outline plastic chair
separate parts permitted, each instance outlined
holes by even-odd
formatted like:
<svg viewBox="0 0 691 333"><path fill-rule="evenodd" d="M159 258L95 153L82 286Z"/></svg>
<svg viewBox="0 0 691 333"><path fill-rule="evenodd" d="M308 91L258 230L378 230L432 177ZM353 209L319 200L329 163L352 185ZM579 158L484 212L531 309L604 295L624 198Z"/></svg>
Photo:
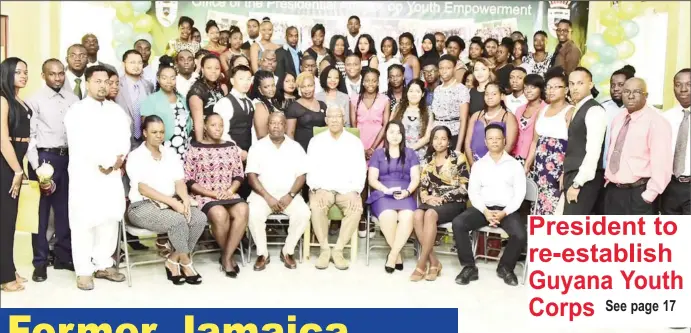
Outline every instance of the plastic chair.
<svg viewBox="0 0 691 333"><path fill-rule="evenodd" d="M303 236L303 247L306 247L303 251L303 260L307 261L310 257L310 249L314 246L320 246L320 243L313 243L311 237L311 222L307 227ZM350 262L353 263L357 261L358 235L357 228L351 237L351 241L345 248L350 248ZM340 209L335 204L329 209L328 216L329 220L334 221L338 221L342 220L344 216ZM313 127L313 135L315 136L327 130L329 127ZM359 138L360 133L359 129L346 127L345 130ZM334 246L335 244L330 243L329 246Z"/></svg>
<svg viewBox="0 0 691 333"><path fill-rule="evenodd" d="M266 227L282 227L287 226L289 219L288 215L280 214L272 214L267 217L266 223ZM248 252L246 260L248 264L251 262L251 257L253 242L253 238L248 227L247 233L249 237ZM303 260L304 239L300 239L298 242L298 250L299 252L298 259L301 264ZM285 241L281 242L268 242L267 240L267 245L285 245ZM288 236L272 236L275 237L280 237L284 239Z"/></svg>

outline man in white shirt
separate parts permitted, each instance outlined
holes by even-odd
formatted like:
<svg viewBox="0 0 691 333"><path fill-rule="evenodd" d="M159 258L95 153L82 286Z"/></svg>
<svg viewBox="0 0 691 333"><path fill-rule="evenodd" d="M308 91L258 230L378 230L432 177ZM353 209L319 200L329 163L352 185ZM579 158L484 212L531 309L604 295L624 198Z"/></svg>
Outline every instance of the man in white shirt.
<svg viewBox="0 0 691 333"><path fill-rule="evenodd" d="M361 87L362 77L362 66L360 58L354 54L346 56L345 63L346 76L345 83L346 87L348 96L351 97L359 95Z"/></svg>
<svg viewBox="0 0 691 333"><path fill-rule="evenodd" d="M521 67L515 67L510 73L510 87L513 94L506 95L505 104L509 112L513 113L515 115L517 109L521 106L527 104L528 101L524 94L524 80L527 73L525 69Z"/></svg>
<svg viewBox="0 0 691 333"><path fill-rule="evenodd" d="M495 227L500 226L509 236L508 243L497 268L497 274L507 284L513 286L518 284L517 278L513 271L527 239L527 232L518 211L524 199L526 191L526 178L521 164L503 150L506 142L503 128L496 124L490 124L485 129L485 141L489 152L474 164L470 175L468 192L472 206L453 220L452 225L459 260L463 268L461 272L456 278L456 283L463 285L478 279L478 269L475 265L475 261L470 239L469 232L489 225Z"/></svg>
<svg viewBox="0 0 691 333"><path fill-rule="evenodd" d="M358 42L360 35L360 31L361 25L359 16L354 15L350 16L347 22L347 27L348 33L346 36L349 48L351 52L355 52L355 51L358 46Z"/></svg>
<svg viewBox="0 0 691 333"><path fill-rule="evenodd" d="M88 59L87 68L97 65L101 65L117 73L117 71L114 67L108 64L102 62L98 60L98 53L100 49L99 43L97 38L94 34L88 33L82 37L81 41L82 45L86 48Z"/></svg>
<svg viewBox="0 0 691 333"><path fill-rule="evenodd" d="M607 116L604 109L591 95L591 90L593 86L592 75L588 69L581 67L576 67L569 76L569 90L576 105L568 131L568 143L564 163L563 188L566 190L563 215L584 215L591 214L595 207L599 193L603 190L604 180L603 157L603 148L607 127Z"/></svg>
<svg viewBox="0 0 691 333"><path fill-rule="evenodd" d="M67 70L65 74L66 81L65 83L68 89L74 93L80 100L87 96L87 88L86 81L84 77L84 71L85 71L88 59L86 48L80 44L72 44L67 50L66 63L67 61Z"/></svg>
<svg viewBox="0 0 691 333"><path fill-rule="evenodd" d="M119 222L123 217L125 210L125 195L120 168L130 148L130 122L122 108L113 102L105 99L109 88L109 78L105 67L99 65L88 68L85 73L88 86L88 97L72 105L66 113L64 121L70 157L68 169L70 178L69 187L69 222L71 230L72 253L78 288L84 290L92 290L94 286L93 277L119 282L125 281L125 276L114 269L114 261L111 256L116 248L119 232Z"/></svg>
<svg viewBox="0 0 691 333"><path fill-rule="evenodd" d="M321 248L320 255L315 266L319 269L327 268L331 259L337 269L347 269L349 265L343 255L343 249L357 228L363 209L360 194L364 187L366 176L366 163L362 144L358 137L344 130L344 111L341 107L333 105L326 110L326 122L329 129L313 137L310 142L307 152L310 170L307 176L307 184L311 190L309 202L312 213L312 226ZM328 231L330 222L327 213L334 204L343 212L339 236L332 252L328 242Z"/></svg>
<svg viewBox="0 0 691 333"><path fill-rule="evenodd" d="M226 141L234 141L244 152L248 152L252 142L252 129L254 112L254 108L247 94L252 83L252 75L249 67L243 65L239 65L231 69L229 73L230 78L230 82L233 87L228 95L217 102L214 107L214 112L220 114L224 121L224 127L227 131L222 138Z"/></svg>
<svg viewBox="0 0 691 333"><path fill-rule="evenodd" d="M691 102L691 69L685 68L677 73L674 78L674 92L679 105L663 113L663 117L670 123L672 130L672 147L674 150L672 179L661 196L661 213L664 215L691 215L691 171L691 144L690 140Z"/></svg>
<svg viewBox="0 0 691 333"><path fill-rule="evenodd" d="M176 66L178 73L176 77L176 89L185 99L192 85L196 82L198 75L195 71L195 67L194 56L191 51L187 50L182 50L177 53L176 58Z"/></svg>
<svg viewBox="0 0 691 333"><path fill-rule="evenodd" d="M285 135L286 118L282 112L278 111L271 114L268 119L269 135L258 141L253 145L248 154L246 170L248 180L253 192L248 196L249 210L249 227L256 244L258 258L254 266L254 271L262 271L271 260L267 249L266 228L266 219L271 214L286 214L289 218L288 234L279 257L286 267L290 269L296 269L296 262L294 258L294 251L297 244L310 222L310 211L300 192L305 183L307 168L307 156L300 144Z"/></svg>

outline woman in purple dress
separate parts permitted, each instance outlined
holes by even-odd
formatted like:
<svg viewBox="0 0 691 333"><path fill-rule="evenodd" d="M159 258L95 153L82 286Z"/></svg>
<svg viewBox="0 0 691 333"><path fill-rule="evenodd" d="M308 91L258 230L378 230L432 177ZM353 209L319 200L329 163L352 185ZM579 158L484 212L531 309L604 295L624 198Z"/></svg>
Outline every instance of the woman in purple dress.
<svg viewBox="0 0 691 333"><path fill-rule="evenodd" d="M372 214L378 217L381 230L391 249L385 264L386 273L393 273L394 269L403 270L402 258L400 256L400 252L412 233L414 212L417 208L416 198L412 195L418 187L420 179L419 161L416 152L404 145L405 130L403 124L399 121L392 121L387 124L385 129L386 137L384 147L376 150L370 160L368 175L369 183L372 190L366 203L371 205Z"/></svg>

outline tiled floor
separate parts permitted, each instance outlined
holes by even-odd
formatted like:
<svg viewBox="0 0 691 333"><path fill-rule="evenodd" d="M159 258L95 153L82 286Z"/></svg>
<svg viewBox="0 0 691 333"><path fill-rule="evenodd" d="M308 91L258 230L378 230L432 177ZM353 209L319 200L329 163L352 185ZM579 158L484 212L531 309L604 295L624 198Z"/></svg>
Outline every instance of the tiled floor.
<svg viewBox="0 0 691 333"><path fill-rule="evenodd" d="M555 329L526 328L523 318L527 318L525 286L509 287L495 276L495 263L480 264L480 280L468 286L455 285L454 279L460 268L455 256L441 256L444 269L438 281L412 283L408 279L414 268L412 253L408 251L404 271L388 275L383 270L385 250L375 250L369 266L365 265L364 244L362 240L358 260L348 271L340 271L332 267L323 271L315 269L312 263L301 263L295 271L284 268L278 259L277 248L272 249L272 262L264 272L253 272L250 264L242 268L238 279L228 279L220 272L217 262L218 254L202 254L195 257L196 265L205 282L198 286L174 286L167 281L162 264L135 267L133 271L133 285L130 289L126 283L112 283L97 279L95 291L87 293L78 289L72 272L49 269L48 281L41 283L28 282L26 291L19 293L2 293L1 307L168 307L183 308L206 307L409 307L444 307L459 308L459 332L510 332L639 333L687 332L667 330L590 330L574 328L570 330ZM20 274L27 278L32 275L30 237L20 233L17 237L17 258Z"/></svg>

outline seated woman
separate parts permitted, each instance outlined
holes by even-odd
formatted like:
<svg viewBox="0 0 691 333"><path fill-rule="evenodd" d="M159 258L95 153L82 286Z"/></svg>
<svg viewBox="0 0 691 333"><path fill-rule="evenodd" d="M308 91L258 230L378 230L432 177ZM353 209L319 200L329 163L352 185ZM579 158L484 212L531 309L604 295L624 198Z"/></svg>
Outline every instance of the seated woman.
<svg viewBox="0 0 691 333"><path fill-rule="evenodd" d="M222 256L219 260L222 270L228 277L236 278L239 271L239 267L234 259L233 255L243 236L248 223L248 205L237 193L243 181L244 173L239 147L232 142L226 142L221 139L224 132L223 120L220 115L213 113L204 118L203 139L199 142L192 142L188 150L184 166L186 181L203 212L208 216L213 234L217 242L222 248Z"/></svg>
<svg viewBox="0 0 691 333"><path fill-rule="evenodd" d="M403 270L403 266L400 251L409 239L413 229L413 215L418 206L413 194L419 185L420 177L419 161L415 151L406 147L404 125L399 121L391 121L386 126L386 137L384 147L376 150L371 158L368 173L369 184L372 190L366 202L371 205L372 212L378 219L380 227L391 250L385 264L386 273L393 273L394 269Z"/></svg>
<svg viewBox="0 0 691 333"><path fill-rule="evenodd" d="M421 168L420 198L421 204L414 214L414 227L416 236L422 247L416 269L410 277L411 281L419 281L423 279L430 281L436 280L441 272L442 267L433 250L438 224L450 222L465 210L468 197L467 186L469 178L469 168L464 155L459 152L452 150L450 146L451 134L450 130L444 126L436 126L431 132L432 140L428 149L426 163ZM428 262L430 264L429 271L426 270Z"/></svg>
<svg viewBox="0 0 691 333"><path fill-rule="evenodd" d="M190 135L192 128L192 121L185 97L179 94L176 90L176 80L177 72L175 68L171 57L164 55L159 60L159 64L157 78L156 92L148 96L141 104L141 113L142 117L153 115L160 117L163 121L165 128L165 136L163 145L174 149L182 161L190 140Z"/></svg>
<svg viewBox="0 0 691 333"><path fill-rule="evenodd" d="M132 225L159 233L167 233L173 248L165 263L168 280L177 285L185 283L196 285L202 283L202 278L194 268L190 255L207 224L207 217L197 208L192 206L192 201L188 195L182 163L177 154L172 148L163 147L165 128L162 119L157 116L147 116L142 123L142 133L146 141L127 156L126 171L130 180L129 198L131 203L127 211L127 215Z"/></svg>

